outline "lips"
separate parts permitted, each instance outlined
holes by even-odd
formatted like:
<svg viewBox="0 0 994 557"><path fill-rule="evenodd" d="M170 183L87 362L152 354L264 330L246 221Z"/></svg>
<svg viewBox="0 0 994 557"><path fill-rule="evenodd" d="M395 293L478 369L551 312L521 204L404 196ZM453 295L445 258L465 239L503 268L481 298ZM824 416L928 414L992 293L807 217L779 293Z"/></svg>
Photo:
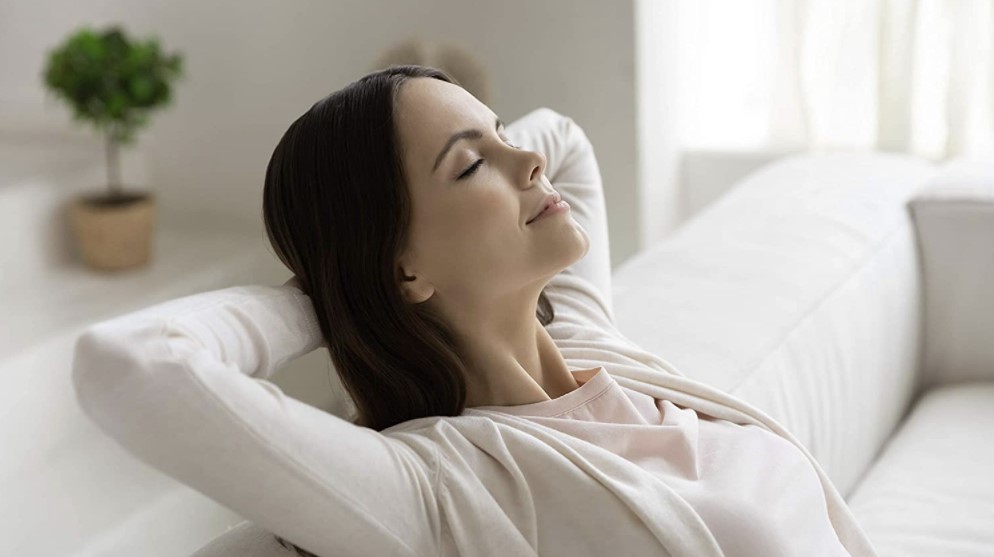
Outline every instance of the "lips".
<svg viewBox="0 0 994 557"><path fill-rule="evenodd" d="M538 210L535 212L533 217L526 222L526 225L529 224L537 218L550 206L561 201L561 195L557 192L552 192L545 197L540 205Z"/></svg>

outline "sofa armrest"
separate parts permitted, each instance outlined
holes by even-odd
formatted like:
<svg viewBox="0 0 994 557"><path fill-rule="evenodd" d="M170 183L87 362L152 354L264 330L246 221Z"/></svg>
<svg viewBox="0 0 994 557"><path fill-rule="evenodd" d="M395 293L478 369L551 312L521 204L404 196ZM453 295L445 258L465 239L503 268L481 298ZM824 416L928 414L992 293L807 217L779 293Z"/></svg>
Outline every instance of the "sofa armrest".
<svg viewBox="0 0 994 557"><path fill-rule="evenodd" d="M941 384L981 380L994 380L994 160L959 159L945 165L935 181L923 188L909 203L918 234L924 289L923 388Z"/></svg>

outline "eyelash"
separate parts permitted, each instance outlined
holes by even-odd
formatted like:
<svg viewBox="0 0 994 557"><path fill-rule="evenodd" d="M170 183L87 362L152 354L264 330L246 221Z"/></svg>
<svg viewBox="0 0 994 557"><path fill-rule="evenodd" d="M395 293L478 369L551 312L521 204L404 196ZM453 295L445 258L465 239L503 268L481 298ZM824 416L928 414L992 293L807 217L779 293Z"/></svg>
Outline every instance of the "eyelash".
<svg viewBox="0 0 994 557"><path fill-rule="evenodd" d="M457 180L461 180L468 177L473 175L482 163L483 163L484 159L479 159L459 176L458 175ZM522 148L507 141L504 142L516 150Z"/></svg>

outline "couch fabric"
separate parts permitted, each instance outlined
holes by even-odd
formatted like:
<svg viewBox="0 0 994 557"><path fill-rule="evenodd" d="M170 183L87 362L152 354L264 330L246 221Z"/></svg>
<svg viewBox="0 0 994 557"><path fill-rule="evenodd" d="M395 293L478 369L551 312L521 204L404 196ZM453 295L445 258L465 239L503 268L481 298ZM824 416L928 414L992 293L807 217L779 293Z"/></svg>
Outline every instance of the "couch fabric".
<svg viewBox="0 0 994 557"><path fill-rule="evenodd" d="M881 555L994 555L994 432L994 286L994 161L967 160L941 165L904 155L873 152L794 155L759 169L669 237L624 263L613 275L614 309L618 327L635 343L665 358L686 374L761 407L806 445L847 500ZM242 555L291 555L267 533L246 522L202 548L195 557Z"/></svg>

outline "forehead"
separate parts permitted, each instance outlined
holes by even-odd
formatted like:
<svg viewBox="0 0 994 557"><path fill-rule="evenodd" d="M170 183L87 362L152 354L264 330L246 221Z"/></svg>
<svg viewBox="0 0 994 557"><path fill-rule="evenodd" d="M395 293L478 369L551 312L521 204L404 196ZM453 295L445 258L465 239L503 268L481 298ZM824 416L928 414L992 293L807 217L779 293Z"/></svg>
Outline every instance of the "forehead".
<svg viewBox="0 0 994 557"><path fill-rule="evenodd" d="M485 105L460 86L432 78L413 78L405 82L400 88L395 109L395 119L405 165L417 175L428 175L440 150L452 134L470 128L476 128L484 131L492 126L493 112Z"/></svg>

